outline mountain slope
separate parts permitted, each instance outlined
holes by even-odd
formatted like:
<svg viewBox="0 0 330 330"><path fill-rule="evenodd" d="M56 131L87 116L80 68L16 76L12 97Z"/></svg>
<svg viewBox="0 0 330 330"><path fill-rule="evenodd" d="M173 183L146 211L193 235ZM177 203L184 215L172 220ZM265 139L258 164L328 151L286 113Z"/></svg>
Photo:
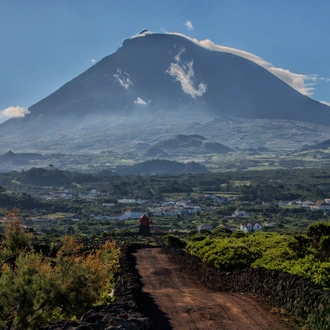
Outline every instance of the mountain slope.
<svg viewBox="0 0 330 330"><path fill-rule="evenodd" d="M119 116L128 122L136 119L147 118L160 126L163 118L182 116L188 118L200 118L226 116L254 119L272 119L297 120L325 125L330 125L330 116L329 107L302 95L269 72L253 62L232 54L208 50L181 36L169 34L147 34L147 35L125 40L122 46L114 53L106 57L86 71L63 86L55 92L29 108L32 113L23 118L13 118L0 125L0 137L13 141L18 137L31 145L36 143L34 134L38 133L40 141L45 141L38 148L51 148L53 143L66 142L75 139L77 148L94 147L89 143L95 139L109 140L109 127L116 124Z"/></svg>

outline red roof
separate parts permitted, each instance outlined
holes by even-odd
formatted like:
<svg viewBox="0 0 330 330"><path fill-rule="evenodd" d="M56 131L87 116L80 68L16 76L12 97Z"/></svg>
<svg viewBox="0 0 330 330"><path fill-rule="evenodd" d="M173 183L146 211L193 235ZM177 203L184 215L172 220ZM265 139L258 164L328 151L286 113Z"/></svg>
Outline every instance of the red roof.
<svg viewBox="0 0 330 330"><path fill-rule="evenodd" d="M143 214L139 219L139 227L140 225L149 226L149 219L146 214Z"/></svg>

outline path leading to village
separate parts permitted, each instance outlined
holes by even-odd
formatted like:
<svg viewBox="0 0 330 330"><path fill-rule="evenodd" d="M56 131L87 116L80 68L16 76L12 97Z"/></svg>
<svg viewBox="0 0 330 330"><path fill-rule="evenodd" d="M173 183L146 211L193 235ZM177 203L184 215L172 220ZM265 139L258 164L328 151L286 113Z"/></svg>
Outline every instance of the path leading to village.
<svg viewBox="0 0 330 330"><path fill-rule="evenodd" d="M279 315L272 312L270 305L258 297L235 293L213 292L202 286L194 277L187 274L171 262L166 255L162 253L160 248L144 248L135 253L136 265L144 285L141 299L143 304L143 313L153 321L153 329L161 330L174 329L182 330L189 329L253 330L286 330L298 329L294 325L286 323Z"/></svg>

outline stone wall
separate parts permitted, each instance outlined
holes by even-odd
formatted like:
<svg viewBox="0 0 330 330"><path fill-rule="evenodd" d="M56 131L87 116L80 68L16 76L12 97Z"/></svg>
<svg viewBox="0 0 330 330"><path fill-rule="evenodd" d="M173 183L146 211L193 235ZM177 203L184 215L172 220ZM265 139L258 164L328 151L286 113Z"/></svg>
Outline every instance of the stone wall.
<svg viewBox="0 0 330 330"><path fill-rule="evenodd" d="M196 276L202 283L206 287L214 291L239 292L253 293L264 297L278 306L284 308L290 313L303 321L308 328L323 330L330 329L330 292L321 290L305 278L277 271L269 270L262 268L252 268L238 271L227 272L205 265L198 257L193 256L182 250L175 248L166 247L162 249L175 263L180 265L186 271Z"/></svg>

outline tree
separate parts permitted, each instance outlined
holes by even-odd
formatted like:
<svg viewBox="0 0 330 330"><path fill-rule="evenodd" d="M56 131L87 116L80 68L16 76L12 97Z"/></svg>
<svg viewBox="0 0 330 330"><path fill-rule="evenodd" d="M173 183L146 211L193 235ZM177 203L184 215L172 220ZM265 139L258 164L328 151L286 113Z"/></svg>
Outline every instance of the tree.
<svg viewBox="0 0 330 330"><path fill-rule="evenodd" d="M329 223L321 222L316 222L318 223L311 224L307 229L307 235L311 240L313 247L317 249L319 248L320 243L322 236L330 236L330 225Z"/></svg>

